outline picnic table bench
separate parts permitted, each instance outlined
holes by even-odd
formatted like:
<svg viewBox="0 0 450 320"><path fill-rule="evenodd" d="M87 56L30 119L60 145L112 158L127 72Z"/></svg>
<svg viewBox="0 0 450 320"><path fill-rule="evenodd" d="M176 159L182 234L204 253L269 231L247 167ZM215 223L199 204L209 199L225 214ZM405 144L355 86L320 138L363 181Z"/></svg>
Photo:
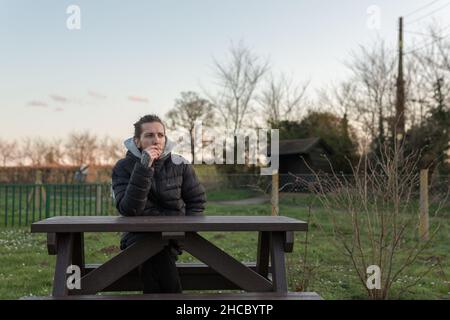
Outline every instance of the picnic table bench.
<svg viewBox="0 0 450 320"><path fill-rule="evenodd" d="M108 216L57 216L31 224L31 233L47 233L47 246L49 254L57 255L52 296L40 298L59 299L84 299L88 298L99 299L113 299L130 297L136 299L268 299L321 299L316 293L300 293L288 292L285 262L285 252L293 252L294 231L306 231L308 226L306 222L283 216L153 216L138 217ZM118 295L95 295L100 292L129 291L142 291L142 285L139 277L138 268L142 263L161 250L172 239L177 240L184 249L203 263L177 263L183 290L243 290L247 293L228 293L212 295L178 294ZM146 232L148 236L126 248L103 264L85 264L84 232ZM199 232L238 232L236 231L258 232L257 259L256 263L242 263L231 256L200 235ZM71 265L79 266L81 273L81 288L69 290L66 284L67 278L67 268Z"/></svg>

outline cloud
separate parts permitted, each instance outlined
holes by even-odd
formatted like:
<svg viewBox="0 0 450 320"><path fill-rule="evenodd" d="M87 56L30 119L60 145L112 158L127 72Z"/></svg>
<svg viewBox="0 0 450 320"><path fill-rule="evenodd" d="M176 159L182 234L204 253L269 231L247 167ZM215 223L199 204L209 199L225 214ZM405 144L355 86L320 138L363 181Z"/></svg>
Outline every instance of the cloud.
<svg viewBox="0 0 450 320"><path fill-rule="evenodd" d="M149 99L145 97L133 96L128 96L128 98L130 101L144 103L149 103Z"/></svg>
<svg viewBox="0 0 450 320"><path fill-rule="evenodd" d="M69 102L69 99L63 96L52 94L51 93L50 98L53 99L55 101L65 103Z"/></svg>
<svg viewBox="0 0 450 320"><path fill-rule="evenodd" d="M28 101L27 106L34 107L41 107L45 108L48 107L48 104L44 102L36 100L33 100L29 102Z"/></svg>
<svg viewBox="0 0 450 320"><path fill-rule="evenodd" d="M108 98L104 95L100 93L90 90L89 92L88 90L88 95L94 98L100 99L104 99Z"/></svg>

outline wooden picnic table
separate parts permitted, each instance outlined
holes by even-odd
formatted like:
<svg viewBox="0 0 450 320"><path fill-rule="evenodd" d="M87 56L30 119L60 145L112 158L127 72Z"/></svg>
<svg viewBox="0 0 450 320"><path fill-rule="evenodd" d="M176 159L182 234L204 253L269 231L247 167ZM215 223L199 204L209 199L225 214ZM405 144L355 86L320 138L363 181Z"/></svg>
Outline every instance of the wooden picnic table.
<svg viewBox="0 0 450 320"><path fill-rule="evenodd" d="M53 286L53 297L66 297L74 295L91 295L105 291L132 291L143 290L137 268L145 261L158 252L172 239L177 240L184 249L203 263L176 263L184 290L207 290L238 289L254 293L271 293L283 294L288 292L286 277L285 252L293 251L294 231L306 231L308 226L306 222L283 216L147 216L143 217L103 216L59 216L46 219L32 224L31 233L47 233L48 253L57 255ZM103 264L85 264L84 232L146 232L148 236L126 248ZM237 232L235 231L258 232L257 259L256 263L242 263L231 256L200 235L199 232ZM71 265L78 265L81 271L81 289L68 289L66 284L67 268Z"/></svg>

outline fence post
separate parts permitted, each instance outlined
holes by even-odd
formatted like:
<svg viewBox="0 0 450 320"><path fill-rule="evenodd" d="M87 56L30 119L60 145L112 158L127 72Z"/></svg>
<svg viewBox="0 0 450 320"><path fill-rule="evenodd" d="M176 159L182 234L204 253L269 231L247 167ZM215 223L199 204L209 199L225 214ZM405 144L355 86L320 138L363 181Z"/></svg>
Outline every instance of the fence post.
<svg viewBox="0 0 450 320"><path fill-rule="evenodd" d="M272 177L271 199L272 211L272 216L278 216L279 214L279 177L278 170L277 170L273 172Z"/></svg>
<svg viewBox="0 0 450 320"><path fill-rule="evenodd" d="M45 205L45 214L46 218L49 218L50 214L50 208L51 200L50 195L51 187L49 186L48 185L48 189L44 187Z"/></svg>
<svg viewBox="0 0 450 320"><path fill-rule="evenodd" d="M429 239L429 212L428 189L428 169L422 169L420 172L420 207L419 230L419 235L421 240L426 241Z"/></svg>
<svg viewBox="0 0 450 320"><path fill-rule="evenodd" d="M97 182L96 189L96 215L101 215L101 208L102 190L102 185L98 183Z"/></svg>
<svg viewBox="0 0 450 320"><path fill-rule="evenodd" d="M42 171L40 170L39 169L36 173L36 184L38 185L39 191L37 191L39 194L39 210L43 209L42 208L42 206L46 206L47 201L46 193L46 189L43 184Z"/></svg>
<svg viewBox="0 0 450 320"><path fill-rule="evenodd" d="M42 174L41 170L37 170L36 172L34 184L32 187L31 192L29 193L27 201L30 202L28 203L33 202L33 213L36 206L39 211L42 207L42 205L45 205L47 201L46 196L46 191L42 184ZM44 196L42 198L42 194L43 192Z"/></svg>

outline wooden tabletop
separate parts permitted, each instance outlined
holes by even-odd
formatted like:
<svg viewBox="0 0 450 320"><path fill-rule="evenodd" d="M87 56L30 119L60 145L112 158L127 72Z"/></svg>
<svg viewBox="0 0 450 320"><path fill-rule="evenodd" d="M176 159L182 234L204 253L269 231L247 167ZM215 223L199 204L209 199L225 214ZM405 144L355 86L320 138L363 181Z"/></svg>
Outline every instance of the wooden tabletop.
<svg viewBox="0 0 450 320"><path fill-rule="evenodd" d="M33 223L31 226L31 232L37 233L72 232L187 232L210 231L306 231L308 227L307 223L303 221L283 216L146 216L134 217L112 216L57 216Z"/></svg>

